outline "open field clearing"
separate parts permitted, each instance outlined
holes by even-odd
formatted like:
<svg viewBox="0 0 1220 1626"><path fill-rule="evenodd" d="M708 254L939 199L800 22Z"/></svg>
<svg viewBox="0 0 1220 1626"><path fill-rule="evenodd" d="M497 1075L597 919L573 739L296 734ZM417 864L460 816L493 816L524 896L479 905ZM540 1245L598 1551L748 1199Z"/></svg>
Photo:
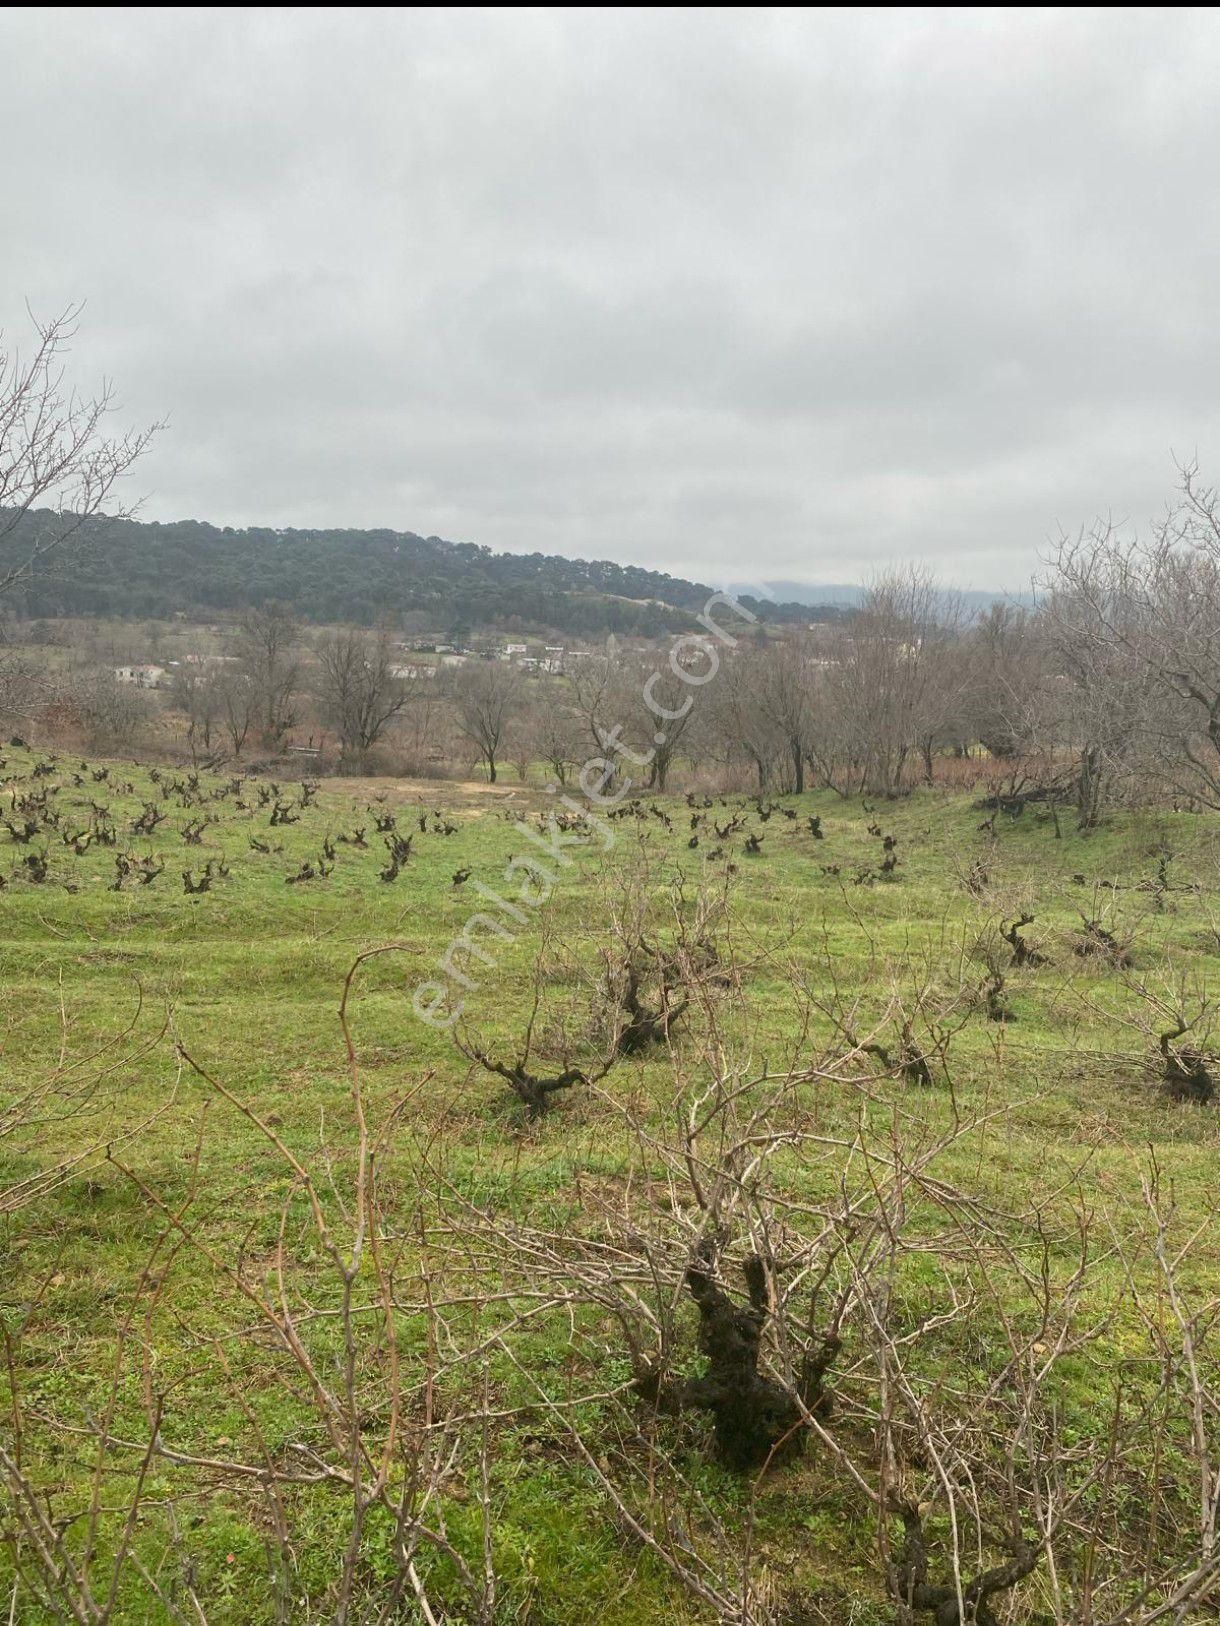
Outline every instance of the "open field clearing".
<svg viewBox="0 0 1220 1626"><path fill-rule="evenodd" d="M352 780L307 787L4 750L0 780L0 1216L5 1528L0 1594L13 1619L148 1620L891 1620L956 1618L955 1589L1002 1570L973 1620L1146 1620L1186 1580L1209 1589L1215 1380L1206 1340L1220 1267L1213 1221L1217 1147L1206 984L1220 969L1220 824L1208 815L1122 813L1085 835L1044 804L995 809L932 792L878 805L834 797L644 799L592 827L541 793ZM439 979L465 1006L453 1032L413 1013L418 984ZM556 875L550 902L520 901L528 855Z"/></svg>

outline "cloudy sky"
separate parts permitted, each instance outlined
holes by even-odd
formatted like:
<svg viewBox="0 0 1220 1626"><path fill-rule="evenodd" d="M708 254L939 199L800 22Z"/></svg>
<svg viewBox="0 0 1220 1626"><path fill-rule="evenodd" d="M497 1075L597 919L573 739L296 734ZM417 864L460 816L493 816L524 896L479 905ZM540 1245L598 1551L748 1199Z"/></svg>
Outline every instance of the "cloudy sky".
<svg viewBox="0 0 1220 1626"><path fill-rule="evenodd" d="M509 549L616 558L710 579L851 581L883 562L918 555L964 587L1020 587L1050 536L1106 510L1141 521L1158 512L1174 478L1171 453L1194 454L1220 480L1220 98L1220 19L1202 12L327 12L7 11L0 19L0 119L7 158L0 243L0 320L10 338L72 299L89 301L73 361L85 380L111 373L132 420L168 414L172 424L138 474L147 517L265 524L391 526Z"/></svg>

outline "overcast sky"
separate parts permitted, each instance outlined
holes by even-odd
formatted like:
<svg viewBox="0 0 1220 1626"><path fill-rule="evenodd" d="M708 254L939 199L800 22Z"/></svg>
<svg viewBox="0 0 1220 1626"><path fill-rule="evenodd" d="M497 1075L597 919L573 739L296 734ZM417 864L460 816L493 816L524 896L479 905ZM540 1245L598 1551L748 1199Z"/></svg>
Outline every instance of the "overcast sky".
<svg viewBox="0 0 1220 1626"><path fill-rule="evenodd" d="M132 420L168 413L172 425L137 474L146 517L237 524L390 526L508 549L615 558L709 579L853 581L879 563L917 555L963 587L1021 587L1050 535L1107 510L1142 521L1158 512L1175 476L1170 453L1193 454L1220 480L1220 20L1202 12L921 13L124 11L0 15L0 114L6 158L0 245L0 324L23 337L26 299L38 313L89 300L74 360L85 380L111 373Z"/></svg>

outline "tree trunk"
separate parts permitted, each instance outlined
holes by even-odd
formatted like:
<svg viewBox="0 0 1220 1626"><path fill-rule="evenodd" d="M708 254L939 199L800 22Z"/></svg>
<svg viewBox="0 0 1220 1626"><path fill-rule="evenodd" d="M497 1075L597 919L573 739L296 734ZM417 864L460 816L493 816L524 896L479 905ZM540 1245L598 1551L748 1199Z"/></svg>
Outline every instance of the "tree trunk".
<svg viewBox="0 0 1220 1626"><path fill-rule="evenodd" d="M1081 754L1077 787L1078 828L1083 830L1095 828L1099 820L1102 784L1099 753L1092 747L1087 747Z"/></svg>

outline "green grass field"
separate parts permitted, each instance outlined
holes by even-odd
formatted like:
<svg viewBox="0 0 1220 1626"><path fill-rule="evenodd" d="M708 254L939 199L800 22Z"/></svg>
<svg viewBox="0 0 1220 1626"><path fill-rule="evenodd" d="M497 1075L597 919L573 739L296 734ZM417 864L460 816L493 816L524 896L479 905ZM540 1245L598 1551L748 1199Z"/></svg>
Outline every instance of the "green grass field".
<svg viewBox="0 0 1220 1626"><path fill-rule="evenodd" d="M272 1339L239 1333L255 1317L241 1283L276 1292L274 1257L285 1258L321 1371L339 1371L335 1282L282 1148L311 1171L326 1218L342 1234L352 1206L357 1127L338 1005L358 955L396 944L357 971L347 1007L385 1217L407 1305L420 1299L423 1255L438 1259L437 1294L477 1282L482 1305L450 1312L447 1327L474 1342L489 1315L495 1261L431 1243L423 1226L464 1203L536 1227L596 1225L596 1197L648 1163L621 1108L663 1135L678 1081L698 1084L709 1030L692 1009L664 1047L617 1065L598 1090L569 1089L537 1120L412 1011L412 995L480 904L475 883L504 891L506 864L528 849L513 814L537 820L545 795L375 781L325 783L305 807L296 784L279 787L294 822L273 826L259 783L208 776L184 794L185 772L93 764L4 749L0 807L20 830L22 799L43 797L58 821L19 843L0 826L0 1309L6 1333L0 1435L105 1604L135 1480L146 1501L128 1534L135 1557L115 1582L114 1619L332 1620L335 1579L351 1534L348 1501L327 1481L287 1486L278 1516L255 1474L243 1482L219 1464L323 1446L308 1392ZM1220 820L1182 813L1127 812L1090 834L1036 806L985 822L971 798L930 791L869 810L826 793L786 799L766 821L746 798L714 799L689 847L691 810L680 796L615 824L613 852L573 846L548 910L549 932L563 950L547 999L579 1002L579 966L595 955L616 873L645 863L655 891L727 887L741 986L724 994L722 1035L743 1055L789 1065L792 1046L818 1056L834 1045L833 1000L864 1030L922 985L953 1039L931 1089L880 1079L869 1098L910 1136L943 1134L956 1116L972 1124L937 1160L937 1175L1000 1216L1066 1213L1081 1201L1121 1223L1140 1208L1140 1178L1155 1163L1171 1186L1183 1235L1204 1227L1190 1256L1192 1276L1209 1293L1220 1279L1213 1231L1217 1107L1173 1103L1160 1085L1135 983L1200 997L1220 966ZM628 1364L594 1310L517 1323L485 1361L454 1363L442 1403L455 1413L479 1399L492 1417L459 1438L444 1526L453 1549L480 1569L485 1539L470 1464L486 1451L497 1619L555 1623L703 1620L713 1615L624 1525L558 1416L538 1400L622 1386ZM700 1420L666 1421L667 1450L701 1498L685 1537L697 1547L711 1514L737 1530L752 1510L755 1566L792 1620L891 1621L868 1507L815 1440L798 1462L746 1483L716 1463ZM471 971L465 1017L504 1056L519 1042L540 951L544 918L534 910ZM1023 910L1044 963L1005 972L1006 1022L987 1020L979 945ZM1133 1320L1118 1314L1063 1383L1075 1438L1107 1425L1089 1402L1096 1375L1133 1349ZM28 1535L0 1548L0 1605L14 1622L55 1618L40 1595ZM800 1110L829 1145L857 1133L861 1091L814 1079L801 1087ZM834 1152L779 1158L774 1179L812 1204L840 1177ZM373 1599L395 1562L392 1528L374 1513L361 1536L360 1596ZM587 1400L578 1414L595 1463L621 1449L624 1407ZM430 1549L418 1566L449 1620L467 1619L455 1567ZM1078 952L1083 914L1131 944L1132 971ZM403 1307L397 1345L409 1392L435 1327ZM369 1343L356 1378L376 1438L386 1345ZM175 1456L112 1446L96 1479L98 1434L145 1442L153 1409ZM413 851L392 883L375 819L392 813ZM331 874L287 884L336 837L362 828L368 848L337 842ZM985 1366L985 1355L961 1329L928 1357ZM153 883L116 879L116 854L165 865ZM1006 1619L1047 1619L1036 1577ZM117 844L67 843L94 823L95 803ZM1124 1273L1117 1256L1093 1276L1098 1306ZM351 1618L423 1619L409 1597L384 1617L370 1604ZM903 1288L935 1313L937 1277ZM148 803L167 814L151 835L132 831ZM739 810L745 824L721 841L707 827ZM210 860L217 876L204 894L183 891ZM185 844L182 827L206 818L199 846ZM899 864L880 874L888 834ZM813 997L799 1012L794 975Z"/></svg>

